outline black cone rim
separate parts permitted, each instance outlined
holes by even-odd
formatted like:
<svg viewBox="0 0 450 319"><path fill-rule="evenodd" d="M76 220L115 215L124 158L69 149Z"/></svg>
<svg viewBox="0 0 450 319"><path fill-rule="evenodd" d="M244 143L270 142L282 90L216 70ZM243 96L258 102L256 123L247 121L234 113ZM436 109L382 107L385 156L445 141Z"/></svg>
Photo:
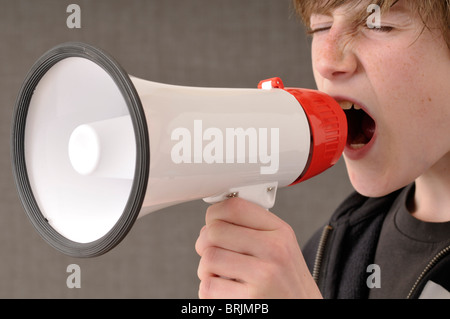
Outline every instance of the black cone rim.
<svg viewBox="0 0 450 319"><path fill-rule="evenodd" d="M101 255L109 251L122 241L132 227L139 214L146 192L150 163L150 152L147 123L140 99L133 84L128 75L116 61L103 51L88 44L76 42L70 42L58 45L47 52L35 63L27 75L21 88L14 109L12 123L12 140L11 150L13 173L20 199L29 218L40 235L54 248L67 255L74 257L93 257ZM25 129L29 105L36 86L49 69L58 62L69 57L79 57L88 59L100 66L110 75L121 92L128 107L135 133L136 147L136 168L132 188L128 201L120 218L111 230L101 238L89 243L80 243L72 241L63 236L50 226L47 222L36 201L28 177L24 149Z"/></svg>

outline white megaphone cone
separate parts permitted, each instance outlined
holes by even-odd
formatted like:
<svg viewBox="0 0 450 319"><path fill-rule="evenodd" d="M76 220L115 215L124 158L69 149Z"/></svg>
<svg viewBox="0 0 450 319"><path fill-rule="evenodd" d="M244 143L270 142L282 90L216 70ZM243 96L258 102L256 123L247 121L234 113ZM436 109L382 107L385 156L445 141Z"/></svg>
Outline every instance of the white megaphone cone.
<svg viewBox="0 0 450 319"><path fill-rule="evenodd" d="M19 94L14 113L12 135L12 154L14 174L21 201L32 223L45 240L57 249L70 256L89 257L101 255L114 247L124 238L137 218L159 209L184 202L203 198L208 202L217 202L233 196L239 196L268 208L273 206L277 188L295 184L320 173L336 163L341 155L346 141L347 127L345 115L337 103L330 97L317 91L284 87L279 78L262 81L257 89L196 88L162 84L131 77L110 57L100 50L82 43L65 43L50 50L36 62L27 76Z"/></svg>

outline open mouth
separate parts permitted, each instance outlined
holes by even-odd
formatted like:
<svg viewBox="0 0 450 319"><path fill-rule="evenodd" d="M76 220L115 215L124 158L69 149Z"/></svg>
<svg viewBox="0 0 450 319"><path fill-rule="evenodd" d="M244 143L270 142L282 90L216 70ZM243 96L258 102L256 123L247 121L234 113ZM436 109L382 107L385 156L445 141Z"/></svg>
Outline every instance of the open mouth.
<svg viewBox="0 0 450 319"><path fill-rule="evenodd" d="M357 150L364 148L373 139L376 127L375 121L363 110L361 106L349 101L342 101L338 103L344 111L346 115L348 124L348 128L347 147L352 149Z"/></svg>

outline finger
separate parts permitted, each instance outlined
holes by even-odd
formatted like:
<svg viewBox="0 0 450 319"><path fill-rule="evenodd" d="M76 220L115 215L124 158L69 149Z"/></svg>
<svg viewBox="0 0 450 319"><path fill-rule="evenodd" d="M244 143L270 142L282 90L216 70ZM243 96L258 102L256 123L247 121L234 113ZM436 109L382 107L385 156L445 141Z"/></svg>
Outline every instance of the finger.
<svg viewBox="0 0 450 319"><path fill-rule="evenodd" d="M242 282L246 282L253 279L254 269L256 269L260 266L260 262L256 257L241 254L224 249L215 247L210 247L205 250L200 262L197 273L199 278L203 280L211 276L217 276L225 278L228 278Z"/></svg>
<svg viewBox="0 0 450 319"><path fill-rule="evenodd" d="M258 230L275 230L283 223L281 219L267 210L258 205L240 198L231 198L215 204L209 207L206 214L206 223L207 225L216 220L222 220L234 224Z"/></svg>
<svg viewBox="0 0 450 319"><path fill-rule="evenodd" d="M198 295L202 299L247 299L247 287L245 283L243 283L231 280L218 277L211 277L204 278L200 283Z"/></svg>
<svg viewBox="0 0 450 319"><path fill-rule="evenodd" d="M223 220L216 220L204 228L199 237L195 246L197 253L201 256L203 255L203 251L209 247L218 247L243 254L255 256L260 256L264 255L264 251L267 247L264 243L271 240L273 231L260 231L222 221Z"/></svg>

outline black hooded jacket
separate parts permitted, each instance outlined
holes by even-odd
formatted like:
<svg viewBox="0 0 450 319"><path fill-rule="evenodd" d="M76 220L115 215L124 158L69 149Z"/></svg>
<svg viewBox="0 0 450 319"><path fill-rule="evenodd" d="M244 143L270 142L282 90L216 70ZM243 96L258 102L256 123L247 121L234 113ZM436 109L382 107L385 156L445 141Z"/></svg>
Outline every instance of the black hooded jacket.
<svg viewBox="0 0 450 319"><path fill-rule="evenodd" d="M402 190L397 191L381 198L369 198L356 193L351 194L337 209L326 226L315 234L302 250L309 268L321 291L324 298L329 299L368 299L370 289L367 284L367 277L371 274L367 273L367 266L373 264L378 241L385 217ZM405 298L420 298L426 284L431 281L450 291L450 245L431 259L426 267L411 287L410 292Z"/></svg>

